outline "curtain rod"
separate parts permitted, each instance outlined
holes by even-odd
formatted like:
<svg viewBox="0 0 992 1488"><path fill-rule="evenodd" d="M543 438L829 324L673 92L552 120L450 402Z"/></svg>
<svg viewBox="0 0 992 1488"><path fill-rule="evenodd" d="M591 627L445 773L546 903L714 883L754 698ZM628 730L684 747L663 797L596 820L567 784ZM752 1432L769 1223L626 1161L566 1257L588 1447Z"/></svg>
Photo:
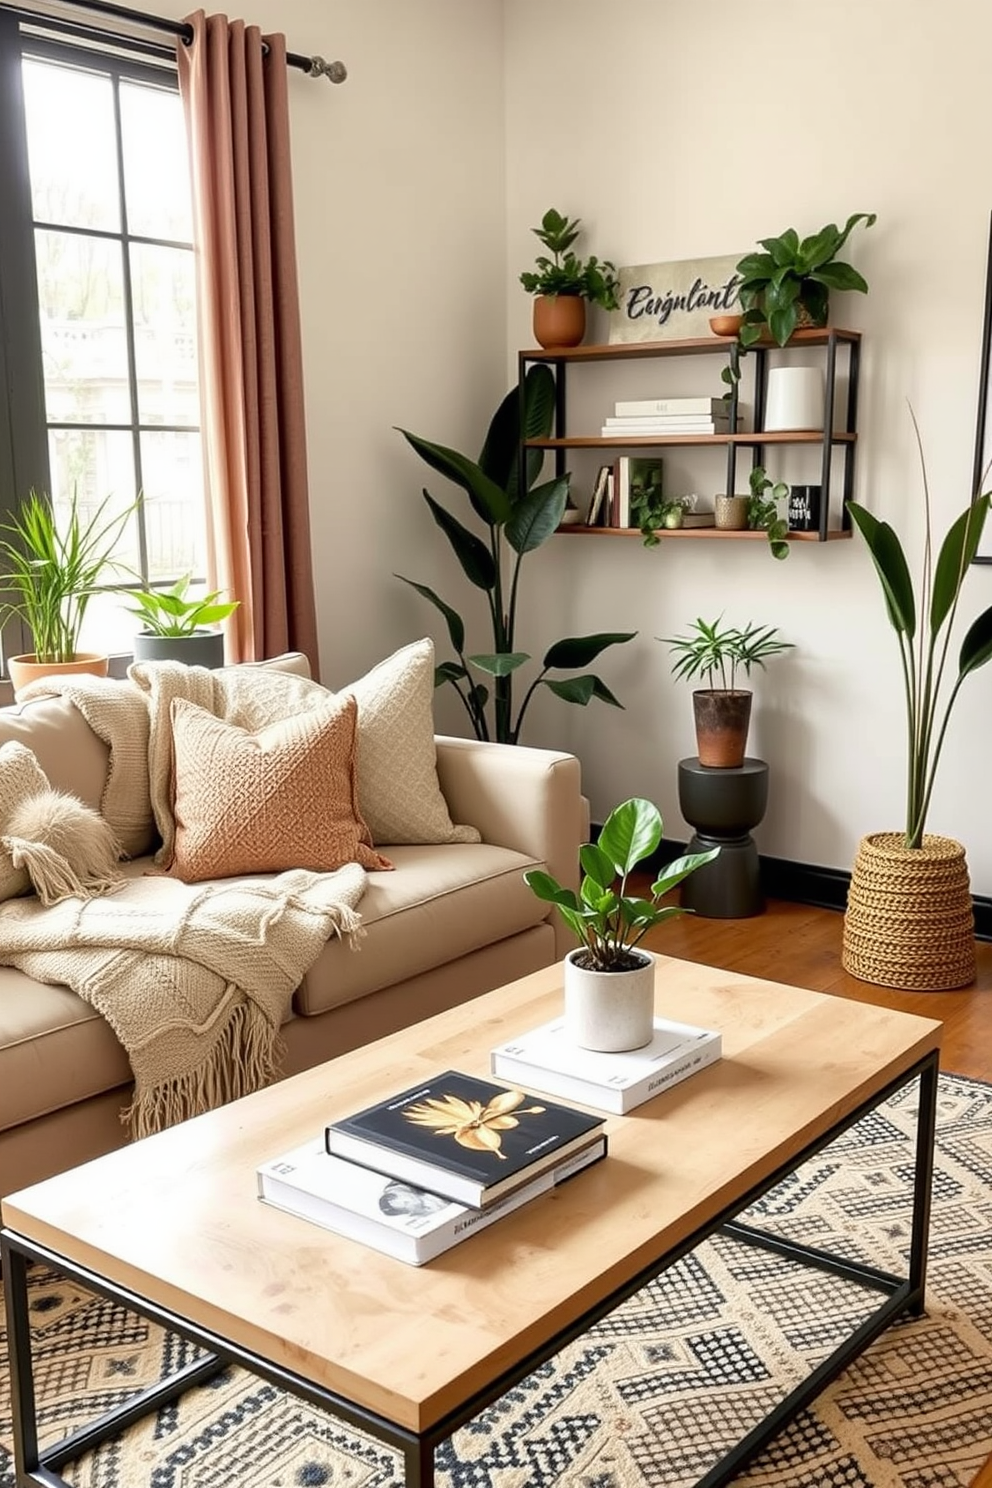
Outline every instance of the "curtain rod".
<svg viewBox="0 0 992 1488"><path fill-rule="evenodd" d="M0 2L0 10L11 13L18 19L49 29L132 48L153 55L169 55L167 48L159 48L126 35L89 27L42 12ZM148 14L104 0L70 0L71 8L89 11L176 36L187 46L193 41L193 27L187 23ZM326 76L331 83L341 83L348 77L345 65L339 61L326 62L319 54L311 57L287 51L286 64L314 77Z"/></svg>

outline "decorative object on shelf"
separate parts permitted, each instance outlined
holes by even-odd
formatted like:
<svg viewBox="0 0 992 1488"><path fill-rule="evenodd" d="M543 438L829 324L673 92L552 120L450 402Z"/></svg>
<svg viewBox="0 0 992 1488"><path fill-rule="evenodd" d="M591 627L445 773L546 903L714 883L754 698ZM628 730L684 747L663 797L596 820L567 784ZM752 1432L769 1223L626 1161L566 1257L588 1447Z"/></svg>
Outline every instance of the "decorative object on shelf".
<svg viewBox="0 0 992 1488"><path fill-rule="evenodd" d="M941 686L963 582L978 549L992 498L987 493L976 498L949 527L933 565L929 489L919 429L912 416L923 473L926 537L918 600L902 545L894 529L854 502L847 503L853 522L865 541L881 585L887 615L898 639L906 705L907 753L907 808L904 834L871 834L859 844L845 915L842 962L849 974L876 984L925 990L944 990L969 984L975 977L973 910L963 849L951 839L928 835L925 830L935 777L952 708L965 679L992 659L992 605L981 612L968 628L958 650L957 673L948 691Z"/></svg>
<svg viewBox="0 0 992 1488"><path fill-rule="evenodd" d="M807 366L773 367L768 374L767 397L764 420L764 431L822 431L824 424L824 377L822 368Z"/></svg>
<svg viewBox="0 0 992 1488"><path fill-rule="evenodd" d="M486 534L481 539L424 490L423 497L470 584L486 595L492 632L492 651L466 656L463 617L427 586L397 574L443 615L457 660L443 661L436 671L436 684L451 683L461 700L477 739L517 744L530 700L541 685L566 702L586 706L594 697L615 707L623 707L598 675L583 670L608 647L630 641L636 633L600 633L558 640L544 654L540 670L514 714L513 676L532 656L515 649L516 614L522 559L545 543L561 525L571 478L566 474L535 486L543 464L543 453L533 448L520 460L520 440L545 438L552 425L555 397L554 379L548 367L538 363L528 370L522 387L509 390L493 417L478 461L404 430L398 430L424 462L463 490ZM473 670L491 679L493 689L473 678ZM548 676L557 671L580 672L572 677ZM519 489L522 465L525 489Z"/></svg>
<svg viewBox="0 0 992 1488"><path fill-rule="evenodd" d="M747 522L750 530L764 530L767 534L772 556L781 561L788 557L789 546L786 540L789 529L788 519L781 514L779 504L789 496L789 488L784 482L773 482L767 475L763 467L755 465L749 473L750 496L748 500Z"/></svg>
<svg viewBox="0 0 992 1488"><path fill-rule="evenodd" d="M739 255L730 255L621 267L619 271L619 302L610 315L610 344L625 344L708 337L710 317L740 309L738 297L740 278L736 265Z"/></svg>
<svg viewBox="0 0 992 1488"><path fill-rule="evenodd" d="M712 622L695 619L687 636L657 637L675 654L672 671L676 679L710 681L711 685L693 691L693 700L698 756L701 764L711 768L739 768L744 762L752 699L751 690L737 688L738 668L749 678L753 665L764 669L767 658L793 648L793 644L779 638L777 626L756 626L752 621L743 627L721 627L721 616ZM721 685L715 688L711 683L717 677Z"/></svg>
<svg viewBox="0 0 992 1488"><path fill-rule="evenodd" d="M822 495L822 487L817 484L799 484L789 486L788 525L790 531L814 531L819 528L820 522Z"/></svg>
<svg viewBox="0 0 992 1488"><path fill-rule="evenodd" d="M854 227L862 221L868 229L876 220L876 213L853 213L842 229L832 222L801 241L795 229L789 227L779 236L758 240L765 253L749 252L735 266L740 279L738 290L743 316L723 378L732 391L739 380L739 358L766 334L783 347L797 328L827 326L830 290L868 292L867 282L857 270L837 258Z"/></svg>
<svg viewBox="0 0 992 1488"><path fill-rule="evenodd" d="M211 669L224 665L224 639L222 631L210 628L227 619L237 608L240 601L220 601L220 590L196 597L186 598L193 575L187 573L167 590L146 588L126 591L136 605L128 611L140 621L142 627L134 637L134 659L144 661L174 660Z"/></svg>
<svg viewBox="0 0 992 1488"><path fill-rule="evenodd" d="M663 837L663 821L657 808L644 798L631 798L611 810L595 844L587 843L579 851L584 878L578 895L541 869L528 870L522 877L540 901L554 904L582 944L564 959L565 1020L568 1037L581 1047L609 1052L643 1047L653 1036L655 965L651 956L637 947L649 929L688 911L677 905L661 905L661 899L697 869L714 860L720 849L683 856L668 864L651 887L649 898L627 897L627 880L637 865L656 851Z"/></svg>
<svg viewBox="0 0 992 1488"><path fill-rule="evenodd" d="M520 283L535 299L533 324L535 337L541 347L569 347L582 343L586 327L586 302L590 301L608 311L616 309L618 283L614 264L593 255L583 262L571 250L580 233L581 219L568 219L551 207L544 215L540 226L531 229L552 256L541 255L536 259L537 271L526 271L520 274Z"/></svg>
<svg viewBox="0 0 992 1488"><path fill-rule="evenodd" d="M743 316L739 314L726 314L709 318L709 328L714 335L720 337L736 337L739 331Z"/></svg>
<svg viewBox="0 0 992 1488"><path fill-rule="evenodd" d="M72 671L107 676L108 656L79 652L79 641L89 601L100 582L125 569L113 556L127 522L141 499L111 513L113 497L108 496L85 516L75 490L60 520L49 498L33 490L0 529L0 626L15 618L31 630L35 653L7 658L7 669L16 693L39 675Z"/></svg>
<svg viewBox="0 0 992 1488"><path fill-rule="evenodd" d="M746 530L748 523L748 512L750 497L743 495L717 494L714 499L714 519L716 528L723 530Z"/></svg>

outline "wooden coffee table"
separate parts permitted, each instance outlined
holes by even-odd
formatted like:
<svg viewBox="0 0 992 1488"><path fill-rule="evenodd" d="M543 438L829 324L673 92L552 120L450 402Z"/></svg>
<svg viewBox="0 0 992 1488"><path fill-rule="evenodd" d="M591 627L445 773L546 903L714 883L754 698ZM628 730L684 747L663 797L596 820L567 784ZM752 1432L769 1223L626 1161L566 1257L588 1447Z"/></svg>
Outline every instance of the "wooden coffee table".
<svg viewBox="0 0 992 1488"><path fill-rule="evenodd" d="M449 1067L487 1075L489 1048L559 1012L561 969L555 966L216 1111L4 1199L3 1260L9 1331L18 1484L58 1485L60 1466L214 1370L233 1361L400 1449L409 1485L433 1484L435 1446L542 1362L718 1228L854 1280L879 1295L873 1314L764 1420L741 1428L741 1442L700 1481L723 1484L899 1313L923 1309L940 1023L659 956L656 1005L660 1014L723 1030L723 1059L626 1116L608 1117L609 1157L552 1194L544 1195L421 1268L413 1268L258 1202L254 1170L259 1162L308 1139L329 1120ZM842 1131L914 1078L920 1084L911 1262L905 1278L780 1241L733 1222L735 1215ZM25 1276L32 1258L204 1345L213 1356L51 1449L38 1450Z"/></svg>

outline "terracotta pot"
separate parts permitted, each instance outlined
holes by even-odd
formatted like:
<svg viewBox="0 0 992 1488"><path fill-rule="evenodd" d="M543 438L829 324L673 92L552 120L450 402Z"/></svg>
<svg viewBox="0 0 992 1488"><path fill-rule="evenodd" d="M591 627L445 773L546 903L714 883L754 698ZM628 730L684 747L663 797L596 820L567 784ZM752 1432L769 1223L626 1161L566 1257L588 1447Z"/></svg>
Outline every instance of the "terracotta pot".
<svg viewBox="0 0 992 1488"><path fill-rule="evenodd" d="M693 701L698 757L701 765L712 768L740 768L744 762L753 693L743 690L700 689L693 692Z"/></svg>
<svg viewBox="0 0 992 1488"><path fill-rule="evenodd" d="M107 656L94 653L77 653L69 662L39 662L34 654L24 654L6 659L7 672L14 689L15 697L30 683L42 677L83 674L107 677L109 662Z"/></svg>
<svg viewBox="0 0 992 1488"><path fill-rule="evenodd" d="M861 839L853 868L844 923L842 965L852 976L875 985L922 991L949 990L969 985L977 976L973 908L964 848L953 839L925 834L920 849L907 848L901 833L875 833Z"/></svg>
<svg viewBox="0 0 992 1488"><path fill-rule="evenodd" d="M566 1034L570 1041L582 1048L606 1052L622 1052L646 1046L653 1036L655 969L654 957L640 950L631 953L643 962L637 969L613 972L588 970L576 964L576 959L585 953L581 947L569 953L564 962L564 1005Z"/></svg>
<svg viewBox="0 0 992 1488"><path fill-rule="evenodd" d="M586 302L582 297L569 295L535 297L533 313L533 331L538 344L545 349L576 346L582 342L586 328Z"/></svg>

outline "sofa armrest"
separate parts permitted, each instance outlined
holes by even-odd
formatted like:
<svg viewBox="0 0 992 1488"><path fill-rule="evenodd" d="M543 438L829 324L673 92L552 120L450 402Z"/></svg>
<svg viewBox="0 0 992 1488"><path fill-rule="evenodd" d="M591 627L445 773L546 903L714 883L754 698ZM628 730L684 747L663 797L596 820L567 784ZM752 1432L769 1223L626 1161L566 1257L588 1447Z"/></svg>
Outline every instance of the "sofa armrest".
<svg viewBox="0 0 992 1488"><path fill-rule="evenodd" d="M579 888L579 858L586 808L580 787L580 763L574 755L555 751L436 735L438 778L453 820L476 826L487 843L512 849L544 862L551 874L565 886ZM563 927L555 913L557 942L561 956L575 945L574 936Z"/></svg>

